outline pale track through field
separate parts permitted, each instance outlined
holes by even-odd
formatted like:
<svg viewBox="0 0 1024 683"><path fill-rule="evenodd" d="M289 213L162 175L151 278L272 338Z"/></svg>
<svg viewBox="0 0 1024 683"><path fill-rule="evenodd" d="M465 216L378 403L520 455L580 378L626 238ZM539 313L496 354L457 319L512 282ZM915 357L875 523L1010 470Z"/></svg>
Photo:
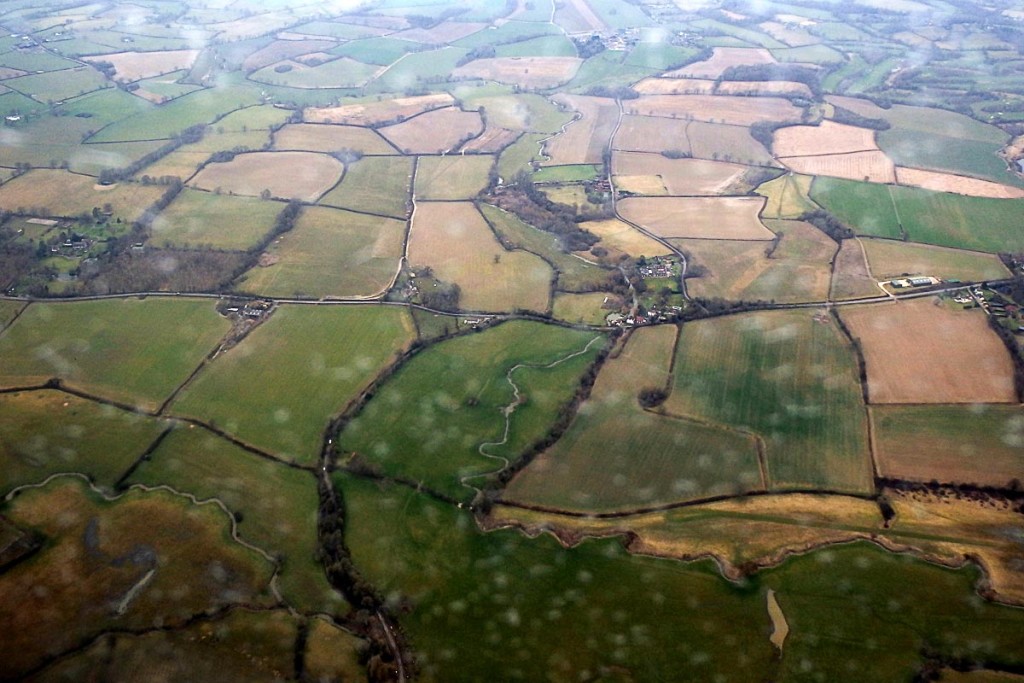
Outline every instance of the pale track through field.
<svg viewBox="0 0 1024 683"><path fill-rule="evenodd" d="M545 365L519 363L510 368L506 374L506 380L511 385L513 392L513 400L506 406L501 409L505 422L502 440L482 443L478 448L478 453L483 456L500 462L501 466L492 471L467 475L460 479L460 484L479 494L482 490L467 483L467 480L490 476L496 474L509 467L511 463L508 458L486 452L488 448L503 446L508 442L512 416L519 405L521 395L519 386L513 380L512 375L521 368L529 368L547 370L587 353L594 344L602 340L604 336L597 336L585 345L583 349L576 351Z"/></svg>

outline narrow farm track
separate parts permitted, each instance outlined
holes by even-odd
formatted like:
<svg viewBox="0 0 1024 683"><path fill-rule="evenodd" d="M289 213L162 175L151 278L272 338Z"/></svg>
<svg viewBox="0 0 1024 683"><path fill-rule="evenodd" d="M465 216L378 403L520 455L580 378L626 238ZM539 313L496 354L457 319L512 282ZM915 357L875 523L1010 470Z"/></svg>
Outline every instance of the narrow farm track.
<svg viewBox="0 0 1024 683"><path fill-rule="evenodd" d="M530 368L544 370L552 368L588 352L593 345L602 340L603 336L597 336L585 345L583 349L576 351L545 365L522 363L517 364L508 370L506 374L506 379L513 391L513 399L508 405L501 409L505 420L503 435L500 441L482 443L478 448L479 455L501 462L501 466L492 471L464 476L460 480L460 484L479 494L482 490L467 483L468 480L495 475L509 467L510 461L505 457L486 452L486 449L503 446L508 442L512 417L519 405L521 397L520 388L513 379L513 373L522 368Z"/></svg>

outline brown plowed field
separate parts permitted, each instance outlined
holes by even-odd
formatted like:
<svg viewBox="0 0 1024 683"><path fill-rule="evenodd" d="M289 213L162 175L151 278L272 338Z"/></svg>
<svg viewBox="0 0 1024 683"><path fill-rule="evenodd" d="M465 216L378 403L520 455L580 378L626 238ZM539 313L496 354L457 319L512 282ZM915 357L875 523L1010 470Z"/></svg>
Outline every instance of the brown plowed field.
<svg viewBox="0 0 1024 683"><path fill-rule="evenodd" d="M274 136L274 148L280 150L303 150L325 152L331 152L347 149L355 150L365 154L397 154L396 150L384 139L373 130L362 127L315 124L289 124L280 129Z"/></svg>
<svg viewBox="0 0 1024 683"><path fill-rule="evenodd" d="M687 134L688 121L641 116L624 116L613 142L613 149L619 150L643 152L660 152L664 150L677 150L688 153L692 150Z"/></svg>
<svg viewBox="0 0 1024 683"><path fill-rule="evenodd" d="M936 299L927 298L903 302L843 309L841 313L852 333L861 343L867 367L869 402L876 403L1007 403L1016 401L1011 360L1001 341L988 327L985 315L980 311L955 310L935 303Z"/></svg>
<svg viewBox="0 0 1024 683"><path fill-rule="evenodd" d="M519 132L503 128L488 125L485 131L478 137L471 140L462 147L462 151L485 153L494 153L500 151L517 140L520 134Z"/></svg>
<svg viewBox="0 0 1024 683"><path fill-rule="evenodd" d="M658 198L627 198L618 202L619 211L623 217L644 227L652 233L661 237L714 239L771 240L775 235L761 223L758 214L766 200L762 197L662 197Z"/></svg>
<svg viewBox="0 0 1024 683"><path fill-rule="evenodd" d="M394 38L433 45L446 45L479 31L486 27L487 24L449 21L445 21L429 29L421 28L412 28L393 35Z"/></svg>
<svg viewBox="0 0 1024 683"><path fill-rule="evenodd" d="M198 188L212 191L219 189L225 193L258 196L264 190L269 190L272 196L289 199L296 198L306 201L314 201L336 184L341 177L344 167L342 163L327 154L298 152L260 152L240 154L229 162L209 164L198 173L189 184Z"/></svg>
<svg viewBox="0 0 1024 683"><path fill-rule="evenodd" d="M481 133L483 129L483 122L478 112L465 112L453 107L428 112L407 121L380 129L380 133L405 153L422 154L438 153L455 149L464 141Z"/></svg>
<svg viewBox="0 0 1024 683"><path fill-rule="evenodd" d="M248 72L255 71L283 60L314 52L328 50L336 46L338 42L331 40L277 40L248 56L243 62L243 70Z"/></svg>
<svg viewBox="0 0 1024 683"><path fill-rule="evenodd" d="M304 111L304 121L315 123L335 123L357 125L366 125L394 121L401 117L407 119L421 113L449 106L454 103L454 98L447 93L398 98L377 102L370 102L333 107L309 108Z"/></svg>
<svg viewBox="0 0 1024 683"><path fill-rule="evenodd" d="M885 118L886 110L868 100L858 98L836 95L831 95L826 97L826 101L832 104L869 118Z"/></svg>
<svg viewBox="0 0 1024 683"><path fill-rule="evenodd" d="M583 60L576 57L501 57L475 60L455 69L451 74L455 77L479 78L509 84L519 85L525 88L550 88L566 83L574 77Z"/></svg>
<svg viewBox="0 0 1024 683"><path fill-rule="evenodd" d="M895 167L890 159L881 150L842 154L835 154L819 156L798 156L779 158L785 165L797 173L814 176L818 175L881 183L894 183L896 179Z"/></svg>
<svg viewBox="0 0 1024 683"><path fill-rule="evenodd" d="M613 167L617 185L622 177L651 177L659 179L666 191L658 194L681 195L714 195L723 194L725 189L739 178L749 168L743 165L694 159L670 159L660 154L627 152L614 152L613 157Z"/></svg>
<svg viewBox="0 0 1024 683"><path fill-rule="evenodd" d="M715 92L720 95L759 96L784 95L798 95L809 99L814 96L807 85L798 82L782 81L722 81Z"/></svg>
<svg viewBox="0 0 1024 683"><path fill-rule="evenodd" d="M566 126L565 131L548 140L545 144L544 151L549 158L543 165L586 164L597 164L602 162L602 154L615 128L618 116L618 110L613 100L595 97L567 95L559 95L552 99L558 103L564 105L580 114L580 118Z"/></svg>
<svg viewBox="0 0 1024 683"><path fill-rule="evenodd" d="M936 191L953 193L971 196L1004 199L1024 198L1024 189L1009 186L989 181L946 173L902 167L896 167L896 177L899 184L914 186Z"/></svg>
<svg viewBox="0 0 1024 683"><path fill-rule="evenodd" d="M712 57L705 61L688 65L678 70L667 72L665 76L675 78L699 78L716 79L729 67L741 65L775 64L776 60L767 49L754 48L716 47L713 51Z"/></svg>
<svg viewBox="0 0 1024 683"><path fill-rule="evenodd" d="M121 81L133 81L179 70L190 68L199 53L199 50L172 50L168 51L138 52L127 52L108 54L93 58L87 58L87 61L102 61L109 62L114 65L116 74L115 79Z"/></svg>
<svg viewBox="0 0 1024 683"><path fill-rule="evenodd" d="M802 110L796 107L786 99L769 97L757 98L726 96L692 95L649 95L623 102L625 113L639 115L683 118L745 126L762 121L799 121Z"/></svg>
<svg viewBox="0 0 1024 683"><path fill-rule="evenodd" d="M865 151L878 151L873 130L841 124L826 120L817 126L791 126L778 129L774 132L773 149L778 157L786 157L812 155L837 154Z"/></svg>
<svg viewBox="0 0 1024 683"><path fill-rule="evenodd" d="M697 94L712 95L715 90L715 81L711 80L695 79L653 78L646 78L634 85L633 89L643 95L664 95Z"/></svg>

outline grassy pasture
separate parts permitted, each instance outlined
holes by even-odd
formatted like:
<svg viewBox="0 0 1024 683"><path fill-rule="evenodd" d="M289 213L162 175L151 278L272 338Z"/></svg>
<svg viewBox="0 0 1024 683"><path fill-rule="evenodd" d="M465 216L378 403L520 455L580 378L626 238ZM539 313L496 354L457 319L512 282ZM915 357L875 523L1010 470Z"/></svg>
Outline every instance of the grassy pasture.
<svg viewBox="0 0 1024 683"><path fill-rule="evenodd" d="M564 291L579 291L586 288L601 287L609 281L610 271L566 252L561 249L555 236L526 224L513 214L487 204L479 204L480 210L495 231L514 248L520 248L538 255L552 266L558 273L558 288Z"/></svg>
<svg viewBox="0 0 1024 683"><path fill-rule="evenodd" d="M161 298L145 301L134 299L64 303L33 303L0 338L0 382L5 386L21 386L41 383L57 376L74 387L153 410L183 381L228 330L229 322L217 314L211 303Z"/></svg>
<svg viewBox="0 0 1024 683"><path fill-rule="evenodd" d="M41 49L33 49L26 51L10 51L3 54L2 61L4 67L29 72L43 71L48 72L71 69L80 66L79 63L56 55Z"/></svg>
<svg viewBox="0 0 1024 683"><path fill-rule="evenodd" d="M292 670L298 629L297 620L285 611L250 611L236 608L225 616L210 620L205 619L185 629L167 630L150 630L143 635L110 634L80 651L44 669L36 678L42 683L85 679L100 673L109 680L126 680L145 670L149 676L163 680L217 680L223 683L246 683L251 681L279 679L283 672Z"/></svg>
<svg viewBox="0 0 1024 683"><path fill-rule="evenodd" d="M317 494L314 478L310 474L261 459L203 429L188 425L179 425L131 476L128 482L153 486L168 485L177 490L193 494L200 500L218 498L239 519L238 532L241 538L272 554L283 557L283 566L279 581L282 592L290 604L300 610L342 612L347 611L342 598L328 584L322 565L315 559Z"/></svg>
<svg viewBox="0 0 1024 683"><path fill-rule="evenodd" d="M0 332L4 329L26 305L22 302L6 300L0 300Z"/></svg>
<svg viewBox="0 0 1024 683"><path fill-rule="evenodd" d="M843 308L842 316L854 337L860 339L866 364L869 402L873 403L1008 403L1016 401L1011 360L1001 341L988 327L985 314L979 310L965 311L942 306L937 298L926 298L896 303Z"/></svg>
<svg viewBox="0 0 1024 683"><path fill-rule="evenodd" d="M830 318L821 322L809 311L780 311L732 316L685 325L679 339L672 393L665 405L669 413L701 418L754 431L764 442L770 488L821 487L845 491L868 491L872 486L863 403L852 349Z"/></svg>
<svg viewBox="0 0 1024 683"><path fill-rule="evenodd" d="M550 166L542 168L533 174L533 181L537 183L579 183L596 180L600 169L598 165L584 164L574 164L576 165Z"/></svg>
<svg viewBox="0 0 1024 683"><path fill-rule="evenodd" d="M213 191L221 189L225 192L256 196L267 189L273 197L301 199L305 201L315 201L333 187L342 177L344 166L341 162L326 154L292 151L254 152L238 155L229 162L208 164L189 183L201 189Z"/></svg>
<svg viewBox="0 0 1024 683"><path fill-rule="evenodd" d="M57 102L108 87L109 83L101 73L89 67L80 67L64 70L23 76L5 81L5 86L41 102Z"/></svg>
<svg viewBox="0 0 1024 683"><path fill-rule="evenodd" d="M288 124L274 134L274 150L300 150L320 152L328 152L349 149L365 154L395 154L396 150L372 129L351 126L311 124Z"/></svg>
<svg viewBox="0 0 1024 683"><path fill-rule="evenodd" d="M509 180L522 170L529 173L533 171L533 161L540 159L540 144L547 136L535 133L528 133L523 135L514 143L506 147L500 154L497 167L499 175L502 179Z"/></svg>
<svg viewBox="0 0 1024 683"><path fill-rule="evenodd" d="M341 410L415 334L407 312L390 306L280 306L269 320L254 330L244 342L210 364L171 407L175 413L207 420L245 440L287 458L310 464L318 453L320 437L330 417Z"/></svg>
<svg viewBox="0 0 1024 683"><path fill-rule="evenodd" d="M288 110L278 108L267 104L259 104L238 109L217 120L214 127L217 132L222 131L227 133L236 132L243 132L259 130L267 130L272 127L284 123L292 113Z"/></svg>
<svg viewBox="0 0 1024 683"><path fill-rule="evenodd" d="M754 442L750 437L723 429L642 411L636 394L643 388L663 388L667 381L677 329L673 325L636 329L621 354L608 362L567 433L550 449L537 458L512 481L503 494L505 500L577 511L602 512L663 504L764 488Z"/></svg>
<svg viewBox="0 0 1024 683"><path fill-rule="evenodd" d="M1007 278L1010 274L998 257L994 255L891 240L861 238L872 272L879 280L900 276L905 273L930 275L944 279L957 279L965 281L980 281Z"/></svg>
<svg viewBox="0 0 1024 683"><path fill-rule="evenodd" d="M898 239L900 235L899 227L901 222L911 241L942 246L992 252L1024 250L1024 235L1019 228L1019 217L1024 200L996 199L964 196L905 187L889 187L832 178L815 178L811 188L811 197L860 234Z"/></svg>
<svg viewBox="0 0 1024 683"><path fill-rule="evenodd" d="M188 94L201 88L197 85L179 82L188 75L188 71L181 70L145 79L138 82L139 88L135 94L147 100L158 103Z"/></svg>
<svg viewBox="0 0 1024 683"><path fill-rule="evenodd" d="M784 235L770 257L765 256L766 248L765 243L718 240L673 240L675 244L692 255L696 262L708 270L706 275L688 280L687 286L693 295L710 298L720 297L732 300L774 300L780 302L818 301L827 299L830 283L830 262L836 250L836 243L809 224L797 221L770 221L770 228Z"/></svg>
<svg viewBox="0 0 1024 683"><path fill-rule="evenodd" d="M156 620L165 626L182 626L191 616L232 603L267 603L265 591L270 578L270 563L252 551L229 541L229 518L215 506L195 507L183 498L164 492L129 492L114 502L105 501L76 479L60 479L41 489L24 490L4 511L11 520L45 534L49 541L40 552L6 571L0 578L0 618L14 630L0 647L6 671L25 673L58 652L68 651L111 628L137 630L151 628ZM130 599L130 590L152 569L151 579Z"/></svg>
<svg viewBox="0 0 1024 683"><path fill-rule="evenodd" d="M541 36L517 42L500 45L496 47L496 58L543 57L568 57L573 58L577 57L577 51L571 40L563 35L551 35L547 36Z"/></svg>
<svg viewBox="0 0 1024 683"><path fill-rule="evenodd" d="M626 53L617 51L605 50L586 60L581 64L575 76L565 89L571 92L582 94L596 86L616 87L621 86L626 86L643 78L651 76L657 73L656 69L625 64Z"/></svg>
<svg viewBox="0 0 1024 683"><path fill-rule="evenodd" d="M424 157L419 159L417 164L414 191L418 199L437 200L450 200L469 199L478 194L486 186L488 173L495 159L489 155L453 155L441 157Z"/></svg>
<svg viewBox="0 0 1024 683"><path fill-rule="evenodd" d="M110 142L167 138L193 125L208 124L232 111L258 103L261 95L256 86L228 86L201 90L176 99L158 108L154 108L128 117L105 127L89 140L95 142Z"/></svg>
<svg viewBox="0 0 1024 683"><path fill-rule="evenodd" d="M587 541L570 550L546 535L532 540L511 529L482 534L468 515L404 487L384 486L338 475L350 511L346 520L346 538L357 566L386 594L407 596L415 606L402 622L417 645L418 660L424 680L485 680L500 670L503 680L577 680L580 672L614 671L637 680L652 679L686 661L687 675L711 681L718 675L745 681L765 670L773 654L767 638L768 620L760 595L738 590L716 576L708 564L682 565L627 554L615 540ZM736 657L731 638L746 644L743 657ZM515 640L515 650L480 646L481 641L497 646ZM707 619L710 610L719 618Z"/></svg>
<svg viewBox="0 0 1024 683"><path fill-rule="evenodd" d="M414 51L415 46L408 41L382 36L350 41L332 50L333 54L350 58L364 63L382 66L390 65L407 53Z"/></svg>
<svg viewBox="0 0 1024 683"><path fill-rule="evenodd" d="M766 204L761 213L763 219L790 219L797 218L805 212L815 209L809 198L812 177L787 173L757 187L756 193L767 198Z"/></svg>
<svg viewBox="0 0 1024 683"><path fill-rule="evenodd" d="M477 208L471 202L421 202L417 206L409 239L408 260L412 266L430 265L438 279L458 285L461 289L460 308L473 311L510 311L516 308L544 312L550 305L549 291L553 274L551 267L539 257L527 252L506 251L496 238Z"/></svg>
<svg viewBox="0 0 1024 683"><path fill-rule="evenodd" d="M876 446L876 456L882 476L922 481L964 482L985 485L1006 486L1014 479L1020 479L1024 460L1024 413L1018 405L978 405L892 406L874 406L871 410Z"/></svg>
<svg viewBox="0 0 1024 683"><path fill-rule="evenodd" d="M843 240L840 250L836 254L832 280L830 287L830 297L834 299L844 299L865 296L877 295L881 293L876 281L868 269L862 244L864 240L860 238Z"/></svg>
<svg viewBox="0 0 1024 683"><path fill-rule="evenodd" d="M348 165L342 182L319 200L322 205L372 213L404 219L408 212L409 192L412 180L413 160L406 157L365 157Z"/></svg>
<svg viewBox="0 0 1024 683"><path fill-rule="evenodd" d="M456 149L463 141L480 134L483 130L482 120L478 112L466 112L453 107L428 112L401 123L381 128L380 133L395 146L407 153L434 154Z"/></svg>
<svg viewBox="0 0 1024 683"><path fill-rule="evenodd" d="M579 323L595 325L604 325L606 316L612 311L601 308L608 295L602 292L593 292L589 293L557 293L553 301L553 316L557 319L573 323Z"/></svg>
<svg viewBox="0 0 1024 683"><path fill-rule="evenodd" d="M357 637L322 618L316 618L310 621L309 635L306 643L305 660L305 670L313 680L335 680L339 681L358 680L367 674L364 665L360 663L363 641Z"/></svg>
<svg viewBox="0 0 1024 683"><path fill-rule="evenodd" d="M98 485L109 490L154 440L165 426L164 422L54 391L34 391L0 395L0 460L3 464L0 479L0 494L18 486L40 482L50 475L59 472L77 472L85 474Z"/></svg>
<svg viewBox="0 0 1024 683"><path fill-rule="evenodd" d="M372 92L397 92L421 82L429 82L429 79L446 79L456 67L457 62L467 54L467 50L449 46L440 49L411 53L392 65L387 72L369 83L366 90Z"/></svg>
<svg viewBox="0 0 1024 683"><path fill-rule="evenodd" d="M266 251L274 262L267 265L259 265L247 272L236 286L242 291L270 296L304 296L311 297L372 295L386 288L392 280L403 252L405 224L399 220L366 215L325 207L307 207L302 212L294 229L276 239Z"/></svg>
<svg viewBox="0 0 1024 683"><path fill-rule="evenodd" d="M110 202L114 210L112 220L119 218L129 223L139 217L163 192L163 188L153 186L148 187L133 183L120 183L115 186L102 187L97 185L94 177L53 169L34 169L7 182L0 186L0 206L8 210L45 216L64 216L73 217Z"/></svg>
<svg viewBox="0 0 1024 683"><path fill-rule="evenodd" d="M1024 183L1007 170L1005 161L995 155L1002 144L943 136L930 131L919 131L893 128L878 134L879 147L898 165L929 169L978 177L996 182L1022 187Z"/></svg>
<svg viewBox="0 0 1024 683"><path fill-rule="evenodd" d="M245 197L233 197L185 188L178 195L153 224L152 239L156 244L178 246L210 245L215 248L244 250L254 246L271 229L277 216L284 207L281 203Z"/></svg>
<svg viewBox="0 0 1024 683"><path fill-rule="evenodd" d="M339 57L315 66L308 66L296 60L285 60L273 66L269 66L250 74L249 78L255 82L266 83L291 88L313 89L324 88L348 88L362 86L379 70L379 66L367 64L347 57ZM283 73L276 70L283 67L290 67Z"/></svg>
<svg viewBox="0 0 1024 683"><path fill-rule="evenodd" d="M586 352L549 368L544 367L583 350L598 334L529 322L513 321L484 332L445 341L416 356L391 377L357 418L350 422L340 436L339 447L379 466L387 474L409 478L459 499L471 500L475 490L459 483L463 477L497 471L504 463L499 459L486 457L478 451L483 443L489 455L513 458L544 435L560 408L569 401L585 368L592 362L600 346L600 340ZM507 443L501 444L505 422L502 411L517 399L507 377L509 372L521 398L510 418ZM473 485L482 486L486 478L470 480Z"/></svg>
<svg viewBox="0 0 1024 683"><path fill-rule="evenodd" d="M527 93L513 94L505 89L495 88L493 92L483 88L457 88L453 91L463 102L463 106L468 109L483 107L486 111L488 124L512 130L539 133L556 133L570 118L570 114L559 110L550 100L539 95Z"/></svg>

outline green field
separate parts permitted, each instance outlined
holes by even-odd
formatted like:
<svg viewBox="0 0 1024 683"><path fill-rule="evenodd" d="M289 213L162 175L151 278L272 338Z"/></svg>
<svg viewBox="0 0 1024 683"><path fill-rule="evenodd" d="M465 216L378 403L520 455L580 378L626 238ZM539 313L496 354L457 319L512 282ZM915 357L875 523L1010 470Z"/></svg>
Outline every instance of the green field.
<svg viewBox="0 0 1024 683"><path fill-rule="evenodd" d="M200 363L229 329L229 322L217 314L211 302L155 298L151 300L132 299L67 303L37 303L30 305L0 339L0 382L5 386L22 386L42 383L55 376L74 387L109 398L138 405L146 409L155 409Z"/></svg>
<svg viewBox="0 0 1024 683"><path fill-rule="evenodd" d="M551 35L549 36L541 36L509 44L499 45L496 50L496 57L528 57L532 56L545 57L577 57L577 51L571 40L561 35Z"/></svg>
<svg viewBox="0 0 1024 683"><path fill-rule="evenodd" d="M0 300L0 331L10 323L20 311L24 308L25 304L19 301L4 300Z"/></svg>
<svg viewBox="0 0 1024 683"><path fill-rule="evenodd" d="M580 293L557 293L554 298L552 308L552 315L557 319L573 323L579 323L597 325L605 325L605 318L611 311L602 307L608 295L602 292Z"/></svg>
<svg viewBox="0 0 1024 683"><path fill-rule="evenodd" d="M424 83L439 79L444 80L454 69L459 59L463 57L467 51L463 49L450 46L434 50L412 53L403 58L392 66L386 73L369 83L366 88L368 92L390 92L399 91L413 83Z"/></svg>
<svg viewBox="0 0 1024 683"><path fill-rule="evenodd" d="M280 64L291 68L285 72L278 72L276 67L269 66L250 75L250 80L291 88L313 89L324 88L347 88L360 86L378 71L379 67L363 63L347 57L341 57L316 66L306 67L301 64L285 61Z"/></svg>
<svg viewBox="0 0 1024 683"><path fill-rule="evenodd" d="M626 65L658 70L666 70L674 68L678 65L691 60L699 53L695 48L680 47L663 42L641 42L633 49L629 53L624 62Z"/></svg>
<svg viewBox="0 0 1024 683"><path fill-rule="evenodd" d="M502 680L577 682L581 673L615 672L614 680L653 680L685 663L687 674L697 680L751 680L764 670L773 656L767 639L768 619L757 591L737 589L714 574L709 562L691 566L628 555L617 541L587 541L572 549L565 549L547 535L532 540L512 530L481 534L470 516L407 488L337 476L346 501L346 539L356 565L395 605L404 597L413 607L403 618L403 626L416 644L423 681L488 680L498 671ZM737 657L733 643L744 643L743 657Z"/></svg>
<svg viewBox="0 0 1024 683"><path fill-rule="evenodd" d="M677 329L673 326L636 329L622 353L606 363L587 402L583 404L570 428L560 440L523 470L504 492L503 499L534 505L587 512L600 512L656 506L717 495L736 494L764 488L753 438L730 430L645 412L637 401L639 391L649 388L662 389L666 386Z"/></svg>
<svg viewBox="0 0 1024 683"><path fill-rule="evenodd" d="M521 171L529 173L533 171L532 162L540 159L540 142L549 136L536 133L528 133L521 136L512 144L504 148L499 157L497 168L499 176L503 180L508 181Z"/></svg>
<svg viewBox="0 0 1024 683"><path fill-rule="evenodd" d="M310 474L261 459L201 428L181 425L172 432L129 478L128 483L139 483L151 486L168 485L177 490L193 494L200 500L219 499L239 520L238 532L241 538L282 559L280 587L285 599L296 609L314 612L346 613L347 608L342 598L328 584L322 567L312 552L317 544L316 527L317 493L314 478Z"/></svg>
<svg viewBox="0 0 1024 683"><path fill-rule="evenodd" d="M483 190L487 182L488 173L494 162L494 157L489 155L452 155L439 157L423 157L419 159L417 165L414 191L418 199L437 200L449 200L470 199Z"/></svg>
<svg viewBox="0 0 1024 683"><path fill-rule="evenodd" d="M243 275L235 286L242 291L255 294L286 297L365 296L373 295L387 288L396 273L403 250L405 223L398 220L315 206L305 208L293 229L276 239L265 252L277 261L266 266L258 265Z"/></svg>
<svg viewBox="0 0 1024 683"><path fill-rule="evenodd" d="M320 440L329 419L343 408L415 334L406 311L395 307L283 305L237 347L212 361L172 406L173 413L199 418L283 458L310 464L319 452Z"/></svg>
<svg viewBox="0 0 1024 683"><path fill-rule="evenodd" d="M578 165L548 166L537 171L533 176L533 181L540 183L564 183L596 180L600 170L600 166L586 164Z"/></svg>
<svg viewBox="0 0 1024 683"><path fill-rule="evenodd" d="M876 406L871 409L880 473L884 476L922 481L938 480L1000 486L1008 486L1012 480L1020 481L1024 459L1024 414L1018 405L935 405L931 406Z"/></svg>
<svg viewBox="0 0 1024 683"><path fill-rule="evenodd" d="M197 247L201 245L213 248L243 250L255 246L271 229L277 216L284 207L281 203L250 198L221 195L186 188L182 190L170 205L160 215L160 219L154 223L151 239L157 244L174 246Z"/></svg>
<svg viewBox="0 0 1024 683"><path fill-rule="evenodd" d="M521 130L527 132L552 134L560 130L561 126L571 120L571 113L559 110L550 100L539 95L527 93L513 94L503 86L482 86L480 87L457 87L453 89L453 95L463 101L464 110L481 108L486 114L488 124L512 130Z"/></svg>
<svg viewBox="0 0 1024 683"><path fill-rule="evenodd" d="M491 205L481 203L479 207L483 215L498 235L515 248L520 248L538 255L552 266L558 273L558 289L566 291L587 291L592 289L605 287L611 278L615 277L612 271L600 267L566 252L561 249L555 236L526 224L514 215Z"/></svg>
<svg viewBox="0 0 1024 683"><path fill-rule="evenodd" d="M509 530L481 534L467 516L408 489L338 476L347 501L346 538L356 564L395 602L405 596L413 608L402 620L416 644L424 680L476 680L500 669L503 679L577 681L578 672L612 670L627 680L654 680L683 661L694 680L756 680L779 656L767 642L771 627L765 607L765 589L773 588L790 629L779 665L788 680L838 680L853 675L859 680L908 680L921 663L923 647L951 657L983 657L988 661L1020 666L1024 611L980 601L973 589L981 573L973 567L959 570L940 568L863 543L813 551L737 585L721 580L706 563L682 564L625 554L616 542L589 540L568 550L545 535L533 540ZM496 646L512 641L518 644L515 650ZM497 647L480 647L481 639Z"/></svg>
<svg viewBox="0 0 1024 683"><path fill-rule="evenodd" d="M231 86L204 89L176 99L160 107L127 117L102 129L89 140L95 142L128 141L167 138L193 125L210 123L234 110L256 104L260 98L259 88L254 86Z"/></svg>
<svg viewBox="0 0 1024 683"><path fill-rule="evenodd" d="M606 50L590 58L583 62L572 81L563 89L575 93L582 93L595 86L617 87L631 84L645 77L655 75L657 69L630 65L626 63L626 53Z"/></svg>
<svg viewBox="0 0 1024 683"><path fill-rule="evenodd" d="M411 184L412 159L405 157L365 157L347 166L342 183L322 197L319 204L401 218L406 217L409 188Z"/></svg>
<svg viewBox="0 0 1024 683"><path fill-rule="evenodd" d="M95 91L110 86L104 76L90 66L25 76L5 81L5 86L42 102L56 102Z"/></svg>
<svg viewBox="0 0 1024 683"><path fill-rule="evenodd" d="M364 63L382 66L391 64L407 53L415 51L416 46L408 41L387 37L374 37L360 40L354 40L343 44L339 47L331 50L333 54L350 58Z"/></svg>
<svg viewBox="0 0 1024 683"><path fill-rule="evenodd" d="M1024 201L971 197L907 187L893 187L817 176L812 184L811 197L845 223L864 235L900 239L900 222L910 240L927 244L995 253L1024 250L1024 233L1020 229L1020 217Z"/></svg>
<svg viewBox="0 0 1024 683"><path fill-rule="evenodd" d="M53 473L72 472L85 474L98 485L109 491L166 426L164 422L54 391L33 391L0 395L0 493L5 493L20 485L38 483Z"/></svg>
<svg viewBox="0 0 1024 683"><path fill-rule="evenodd" d="M755 313L714 319L685 325L679 339L672 392L665 405L669 413L706 419L716 423L752 430L764 440L769 488L824 488L843 491L867 491L873 485L867 447L867 429L856 365L852 349L830 317L821 323L810 310Z"/></svg>
<svg viewBox="0 0 1024 683"><path fill-rule="evenodd" d="M492 330L447 341L422 352L392 376L358 417L349 423L339 438L340 449L358 454L389 474L405 477L464 500L472 500L474 489L459 482L463 477L500 470L504 461L479 453L482 444L487 455L513 458L544 435L560 407L570 399L580 376L597 352L601 342L593 343L587 352L570 359L600 335L535 323L518 321L503 324ZM501 411L515 402L515 393L506 375L512 370L511 379L519 388L521 400L511 415L507 442L502 443L505 422ZM482 477L468 481L479 488L486 480ZM543 367L565 358L569 358L550 368Z"/></svg>
<svg viewBox="0 0 1024 683"><path fill-rule="evenodd" d="M516 21L509 21L496 28L478 32L455 41L455 45L465 48L474 48L486 45L509 45L534 38L547 35L556 35L560 33L557 27L547 23Z"/></svg>

